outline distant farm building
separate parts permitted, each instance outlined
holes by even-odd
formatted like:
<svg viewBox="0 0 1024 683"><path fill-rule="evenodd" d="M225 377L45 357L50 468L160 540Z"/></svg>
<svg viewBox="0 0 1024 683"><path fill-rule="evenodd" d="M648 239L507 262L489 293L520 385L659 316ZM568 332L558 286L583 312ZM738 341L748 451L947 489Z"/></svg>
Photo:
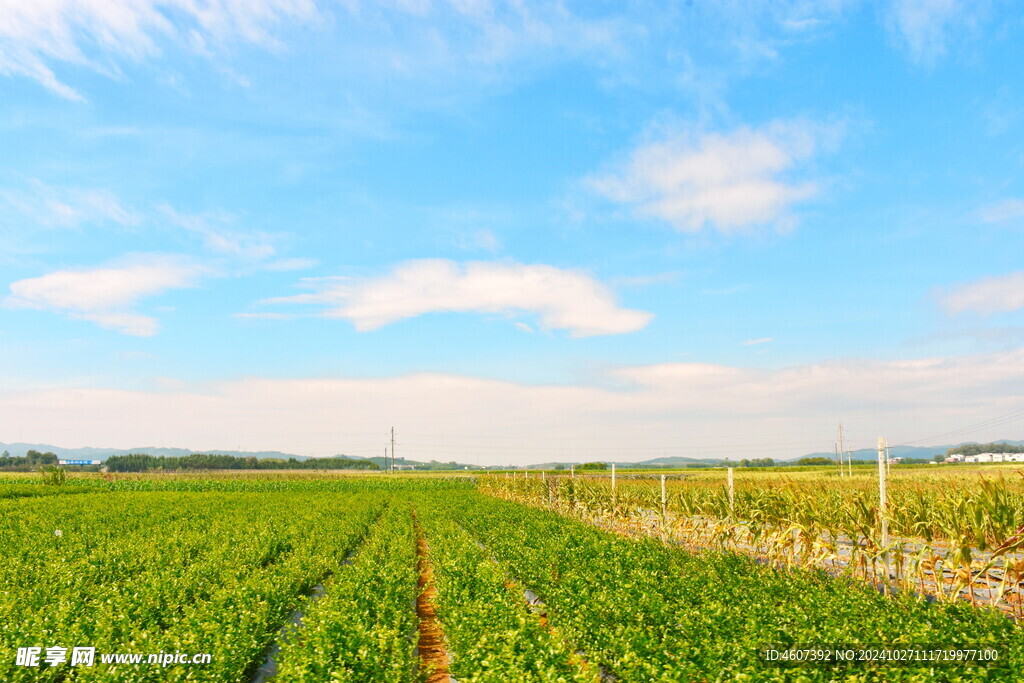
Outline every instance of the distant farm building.
<svg viewBox="0 0 1024 683"><path fill-rule="evenodd" d="M969 455L964 457L963 461L967 463L981 463L1004 462L1024 462L1024 453L983 453L976 455Z"/></svg>

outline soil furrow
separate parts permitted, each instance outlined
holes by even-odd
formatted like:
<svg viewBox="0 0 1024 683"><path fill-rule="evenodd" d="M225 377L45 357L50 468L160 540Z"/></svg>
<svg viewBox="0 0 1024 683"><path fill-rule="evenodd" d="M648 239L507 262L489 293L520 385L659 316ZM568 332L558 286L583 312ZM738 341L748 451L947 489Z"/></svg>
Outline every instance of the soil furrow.
<svg viewBox="0 0 1024 683"><path fill-rule="evenodd" d="M434 584L433 569L429 559L429 549L423 532L413 511L414 524L417 536L417 558L420 592L416 601L416 609L419 622L418 651L424 676L427 683L449 683L452 679L449 672L449 661L440 620L436 617L435 605L437 592Z"/></svg>

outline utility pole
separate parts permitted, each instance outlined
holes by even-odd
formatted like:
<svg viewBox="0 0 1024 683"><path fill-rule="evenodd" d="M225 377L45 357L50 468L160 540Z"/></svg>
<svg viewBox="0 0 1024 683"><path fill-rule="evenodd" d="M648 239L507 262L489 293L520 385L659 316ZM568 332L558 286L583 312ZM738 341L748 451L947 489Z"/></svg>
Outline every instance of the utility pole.
<svg viewBox="0 0 1024 683"><path fill-rule="evenodd" d="M388 458L388 447L389 446L385 445L384 450L384 460L383 464L385 468L387 468Z"/></svg>
<svg viewBox="0 0 1024 683"><path fill-rule="evenodd" d="M392 425L391 430L391 470L393 474L395 470L395 449L394 432L394 428Z"/></svg>
<svg viewBox="0 0 1024 683"><path fill-rule="evenodd" d="M839 453L838 446L837 442L834 442L834 460L839 467L839 473L841 477L843 474L843 463L841 457Z"/></svg>

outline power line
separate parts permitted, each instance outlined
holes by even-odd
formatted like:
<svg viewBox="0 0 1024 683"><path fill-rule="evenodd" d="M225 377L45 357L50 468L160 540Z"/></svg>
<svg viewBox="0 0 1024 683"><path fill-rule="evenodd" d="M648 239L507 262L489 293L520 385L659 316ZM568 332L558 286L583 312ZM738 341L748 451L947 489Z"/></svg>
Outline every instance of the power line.
<svg viewBox="0 0 1024 683"><path fill-rule="evenodd" d="M562 446L558 445L544 446L485 445L466 443L445 444L435 443L420 443L413 441L404 441L405 445L413 449L468 450L468 451L485 450L538 452L559 451L580 451L597 452L602 451L664 453L673 452L728 452L743 451L766 452L791 451L793 446L774 446L770 447L754 444L739 446L720 445L716 446L685 446L681 445L657 447L653 446L644 447L622 446ZM819 441L807 443L814 445L821 445Z"/></svg>
<svg viewBox="0 0 1024 683"><path fill-rule="evenodd" d="M979 430L1011 423L1024 418L1024 408L1010 413L977 423L946 432L901 443L898 445L908 446L927 441L965 434Z"/></svg>

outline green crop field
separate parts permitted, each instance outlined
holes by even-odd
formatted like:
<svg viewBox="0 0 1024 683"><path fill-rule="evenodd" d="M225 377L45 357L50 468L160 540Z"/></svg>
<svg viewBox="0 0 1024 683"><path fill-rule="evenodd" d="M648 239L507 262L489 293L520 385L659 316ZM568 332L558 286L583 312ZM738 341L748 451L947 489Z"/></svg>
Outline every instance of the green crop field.
<svg viewBox="0 0 1024 683"><path fill-rule="evenodd" d="M658 527L650 534L598 528L599 518L621 521L658 507L656 480L624 482L613 494L604 479L538 478L266 475L258 477L137 476L114 479L79 477L53 487L23 476L0 482L0 681L410 681L429 680L486 681L947 681L1017 680L1024 667L1024 639L1019 625L1003 611L961 600L931 600L915 590L881 591L849 572L829 572L796 562L772 561L738 548L696 548ZM826 529L868 489L852 481L823 488L807 478L774 482L762 497L743 487L732 511L724 506L720 480L673 481L668 511L732 520L759 518L768 530L799 513ZM895 497L901 511L893 528L950 541L952 533L973 534L961 544L999 541L988 536L1019 523L1020 502L1014 483L978 485L956 500L934 481L923 479ZM860 652L914 652L913 661L794 661L787 652L823 652L825 647ZM982 505L996 506L979 524L945 525L946 507L959 504L969 517ZM915 512L915 494L942 503L931 517ZM947 661L966 652L995 653L996 661Z"/></svg>

